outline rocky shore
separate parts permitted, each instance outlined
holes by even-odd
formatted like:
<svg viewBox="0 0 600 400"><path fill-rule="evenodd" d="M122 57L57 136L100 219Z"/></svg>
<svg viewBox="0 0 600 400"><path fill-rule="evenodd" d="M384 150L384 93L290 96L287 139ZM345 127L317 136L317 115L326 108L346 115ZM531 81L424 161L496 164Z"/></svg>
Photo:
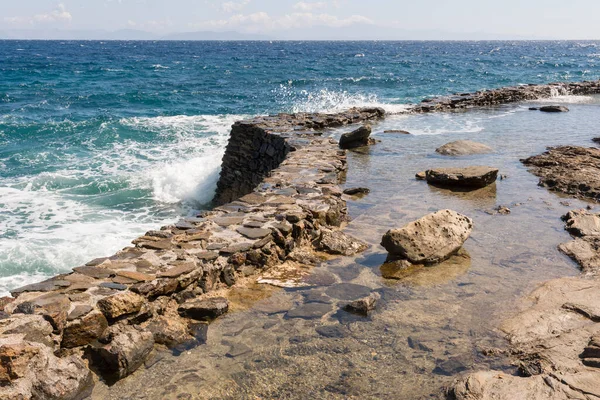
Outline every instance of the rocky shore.
<svg viewBox="0 0 600 400"><path fill-rule="evenodd" d="M355 108L339 114L282 114L237 122L233 125L212 210L147 233L133 241L134 246L126 248L112 256L95 260L46 281L12 290L12 298L0 298L0 398L15 399L43 398L56 399L79 399L88 396L99 376L109 383L124 378L143 365L156 346L179 352L205 342L210 321L228 312L227 288L261 278L266 282L291 280L300 266L311 266L328 256L352 256L364 250L366 245L341 232L348 215L339 184L347 168L346 155L337 142L322 135L328 129L382 119L385 113L380 108ZM416 113L480 107L547 97L558 94L600 94L600 81L515 87L427 100L409 110ZM440 261L455 253L469 235L471 227L468 217L456 216L466 225L462 231L452 235L448 252L428 259L417 248L413 262ZM378 299L377 295L347 305L347 309L364 314L371 310ZM575 302L573 307L560 307L560 313L595 322L594 304L586 317ZM463 387L473 388L469 377L452 391L457 398L470 399L473 391L463 394ZM401 248L398 253L407 258L409 245L401 246L397 237L388 240L390 248ZM496 180L498 170L493 169L484 186ZM431 169L426 175L432 181L440 174ZM572 293L582 293L577 282ZM357 136L366 139L364 127ZM529 356L533 353L520 349L520 354Z"/></svg>

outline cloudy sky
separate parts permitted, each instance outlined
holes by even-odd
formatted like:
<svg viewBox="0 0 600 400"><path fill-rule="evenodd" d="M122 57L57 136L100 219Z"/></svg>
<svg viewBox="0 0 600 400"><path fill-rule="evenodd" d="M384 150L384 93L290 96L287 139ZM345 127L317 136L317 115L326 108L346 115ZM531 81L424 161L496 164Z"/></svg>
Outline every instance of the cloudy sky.
<svg viewBox="0 0 600 400"><path fill-rule="evenodd" d="M596 0L493 0L429 0L425 1L379 0L320 0L128 0L25 0L15 1L2 0L0 4L0 30L8 31L21 30L101 30L114 31L126 29L144 30L159 35L179 32L202 31L235 31L247 34L259 34L274 38L316 38L332 36L355 38L409 39L462 38L526 38L600 39L600 25L597 20L600 13L600 1Z"/></svg>

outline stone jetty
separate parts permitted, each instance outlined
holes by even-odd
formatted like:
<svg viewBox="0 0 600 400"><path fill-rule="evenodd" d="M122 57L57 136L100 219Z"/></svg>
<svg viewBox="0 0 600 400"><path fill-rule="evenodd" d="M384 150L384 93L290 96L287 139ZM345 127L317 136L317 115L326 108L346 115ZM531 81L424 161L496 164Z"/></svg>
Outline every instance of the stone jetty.
<svg viewBox="0 0 600 400"><path fill-rule="evenodd" d="M0 298L0 398L38 398L67 399L83 398L90 393L98 374L109 383L124 378L141 366L156 346L164 346L179 351L205 342L209 322L229 311L228 300L221 295L226 288L240 284L251 276L258 276L289 261L313 260L316 252L350 256L366 249L364 244L344 234L341 229L347 219L346 204L338 183L347 169L346 155L335 140L322 136L327 129L375 121L385 116L381 108L354 108L340 114L305 113L264 116L234 123L224 157L213 209L146 233L133 241L133 245L111 256L94 260L45 281L12 290L12 297ZM417 113L479 107L549 97L558 94L600 94L600 81L515 87L426 100L407 111ZM352 307L367 313L378 300L373 298Z"/></svg>

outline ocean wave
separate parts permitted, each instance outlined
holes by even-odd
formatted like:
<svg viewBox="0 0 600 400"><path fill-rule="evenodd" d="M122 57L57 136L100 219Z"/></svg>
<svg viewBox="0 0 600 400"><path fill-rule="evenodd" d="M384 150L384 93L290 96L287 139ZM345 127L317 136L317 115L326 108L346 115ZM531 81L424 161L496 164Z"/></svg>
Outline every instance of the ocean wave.
<svg viewBox="0 0 600 400"><path fill-rule="evenodd" d="M343 111L353 107L380 107L390 114L397 114L405 112L409 107L407 104L392 104L381 101L377 95L373 94L351 93L344 91L334 91L327 89L322 89L314 92L305 90L298 92L292 91L289 87L282 85L274 94L279 97L281 102L291 104L290 108L292 112L328 112L330 113Z"/></svg>

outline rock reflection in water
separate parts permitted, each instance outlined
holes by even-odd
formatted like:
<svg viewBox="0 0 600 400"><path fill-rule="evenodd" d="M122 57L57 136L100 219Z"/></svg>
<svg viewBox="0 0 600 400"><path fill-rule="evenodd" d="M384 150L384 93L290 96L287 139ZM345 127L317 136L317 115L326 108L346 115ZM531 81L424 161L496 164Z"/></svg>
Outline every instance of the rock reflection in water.
<svg viewBox="0 0 600 400"><path fill-rule="evenodd" d="M471 266L471 258L467 250L461 249L458 253L442 263L430 266L418 265L411 265L407 267L401 262L394 261L383 264L380 269L383 278L392 280L396 280L406 284L418 286L425 286L442 284L447 283L466 273Z"/></svg>

